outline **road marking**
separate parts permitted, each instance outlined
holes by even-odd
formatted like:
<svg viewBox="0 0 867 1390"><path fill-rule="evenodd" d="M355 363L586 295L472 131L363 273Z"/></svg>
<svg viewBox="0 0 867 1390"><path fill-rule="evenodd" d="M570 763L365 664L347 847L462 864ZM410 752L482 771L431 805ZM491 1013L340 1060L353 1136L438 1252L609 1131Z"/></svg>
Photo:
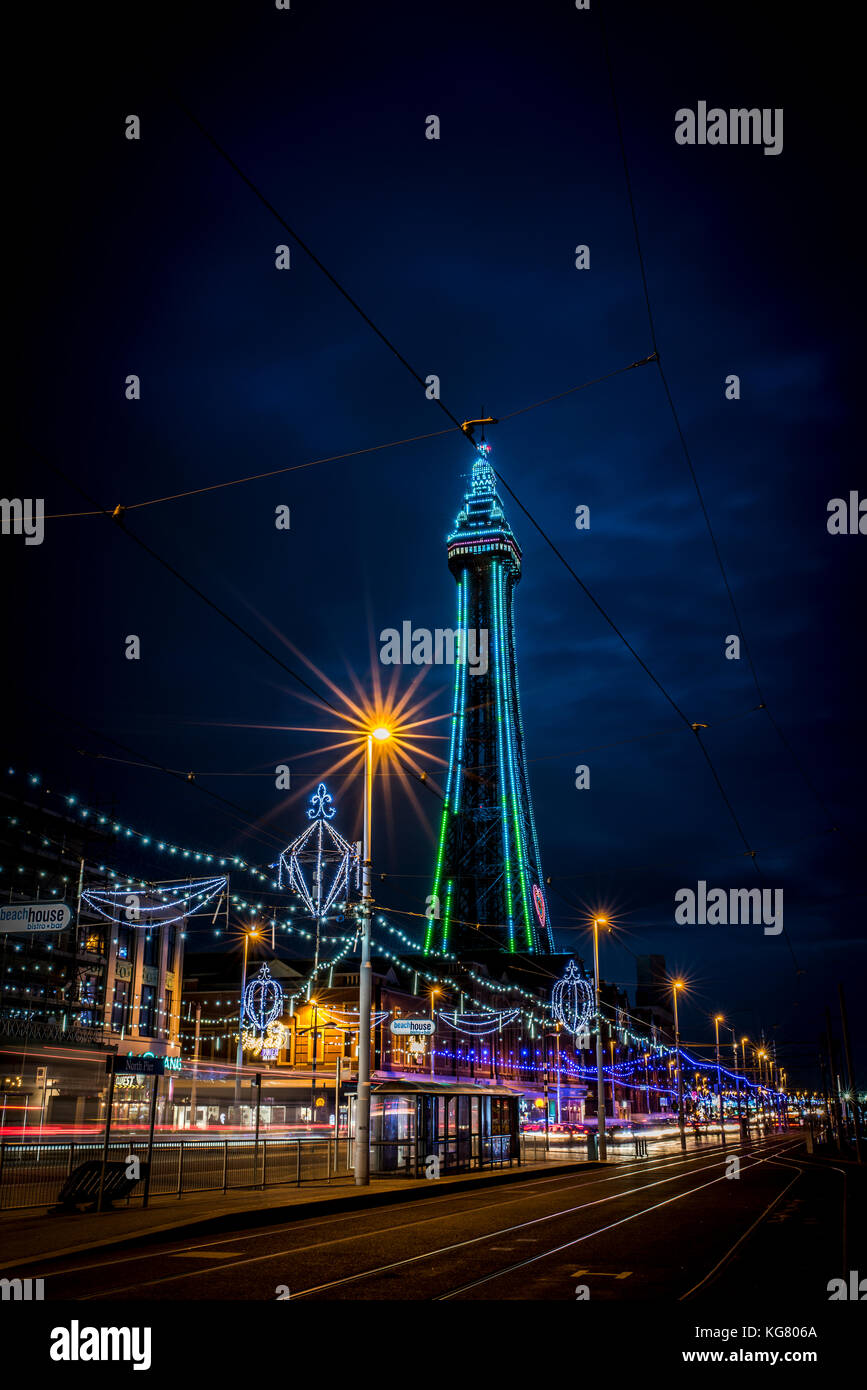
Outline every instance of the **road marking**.
<svg viewBox="0 0 867 1390"><path fill-rule="evenodd" d="M219 1252L211 1250L204 1250L200 1251L192 1250L183 1251L169 1252L173 1258L224 1259L234 1258L236 1254L244 1252L237 1252L233 1251L225 1252Z"/></svg>
<svg viewBox="0 0 867 1390"><path fill-rule="evenodd" d="M431 1251L381 1267L377 1270L369 1270L299 1292L294 1298L300 1298L307 1294L370 1277L385 1270L413 1263L466 1246L479 1243L501 1234L536 1225L548 1220L554 1220L580 1210L637 1193L648 1187L654 1187L670 1181L682 1180L693 1175L692 1170L650 1183L642 1182L641 1186L603 1198L529 1221L520 1223L515 1226L495 1231ZM623 1171L603 1178L594 1175L587 1181L583 1174L564 1174L534 1181L526 1186L518 1196L504 1200L494 1201L476 1209L477 1212L493 1208L522 1203L528 1189L554 1182L560 1183L565 1182L570 1186L581 1187L592 1187L631 1179L635 1175L629 1166L624 1165ZM327 1241L318 1241L307 1246L293 1247L263 1255L238 1259L235 1263L237 1267L249 1264L265 1262L279 1257L294 1256L312 1250L318 1250L330 1245L343 1244L352 1241L369 1239L371 1233L366 1231ZM679 1158L668 1156L652 1167L642 1169L642 1177L646 1176L649 1172L681 1167L685 1164L692 1165L707 1158L708 1153ZM190 1274L169 1276L138 1283L124 1288L111 1290L116 1294L154 1286L165 1283L198 1276L195 1271ZM457 1213L439 1213L415 1222L407 1222L395 1227L389 1228L390 1232L450 1219ZM105 1291L81 1295L82 1301L96 1300L105 1297ZM317 1222L311 1221L307 1223L299 1223L295 1229L302 1229L309 1225L315 1229ZM160 1257L140 1254L128 1257L129 1260ZM715 1165L711 1163L705 1163L695 1171L699 1173ZM223 1237L214 1244L231 1243L232 1237ZM351 1220L362 1214L354 1212L348 1216L337 1220ZM63 1270L57 1272L57 1278L78 1271ZM127 1262L126 1258L118 1261L106 1261L101 1263L108 1265ZM271 1234L282 1234L287 1228L281 1224L280 1228ZM720 1148L718 1162L725 1162L725 1155ZM90 1268L98 1268L98 1265L86 1266L80 1267L86 1271ZM478 1195L474 1193L461 1194L473 1198ZM394 1210L405 1208L405 1204L398 1204ZM249 1238L249 1232L246 1236L233 1238L238 1239Z"/></svg>

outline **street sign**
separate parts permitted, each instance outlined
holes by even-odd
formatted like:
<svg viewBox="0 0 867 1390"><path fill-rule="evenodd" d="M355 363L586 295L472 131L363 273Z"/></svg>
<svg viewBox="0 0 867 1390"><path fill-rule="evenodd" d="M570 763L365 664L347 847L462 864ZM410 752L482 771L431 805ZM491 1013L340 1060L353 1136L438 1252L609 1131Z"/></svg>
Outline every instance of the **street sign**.
<svg viewBox="0 0 867 1390"><path fill-rule="evenodd" d="M68 904L43 901L27 903L0 905L0 931L9 934L26 934L48 932L58 932L68 929L72 919L72 913Z"/></svg>
<svg viewBox="0 0 867 1390"><path fill-rule="evenodd" d="M435 1022L428 1019L410 1018L394 1019L390 1025L391 1034L404 1035L433 1035L435 1031Z"/></svg>
<svg viewBox="0 0 867 1390"><path fill-rule="evenodd" d="M113 1056L106 1059L106 1069L109 1073L113 1071L115 1075L163 1075L165 1068L165 1058L150 1056Z"/></svg>

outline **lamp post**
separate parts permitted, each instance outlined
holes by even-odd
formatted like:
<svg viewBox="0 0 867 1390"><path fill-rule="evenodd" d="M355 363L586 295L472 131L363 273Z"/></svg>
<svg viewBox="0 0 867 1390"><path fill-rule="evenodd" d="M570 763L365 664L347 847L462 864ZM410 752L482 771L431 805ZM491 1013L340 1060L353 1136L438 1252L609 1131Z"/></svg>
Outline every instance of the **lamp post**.
<svg viewBox="0 0 867 1390"><path fill-rule="evenodd" d="M597 1140L598 1158L604 1162L607 1158L607 1146L605 1128L605 1102L603 1072L603 1052L601 1026L599 959L599 943L598 938L599 926L607 923L607 919L603 917L594 918L594 964L597 1082Z"/></svg>
<svg viewBox="0 0 867 1390"><path fill-rule="evenodd" d="M236 1057L235 1091L234 1100L235 1105L240 1107L241 1070L243 1063L243 1030L245 1003L248 950L248 940L258 938L258 929L252 928L244 933L244 943L241 990L239 1012L239 1030ZM240 1125L240 1112L238 1118Z"/></svg>
<svg viewBox="0 0 867 1390"><path fill-rule="evenodd" d="M740 1076L738 1068L737 1042L734 1028L727 1024L726 1026L732 1037L733 1060L736 1085L737 1113L739 1137L742 1141L744 1137L743 1131Z"/></svg>
<svg viewBox="0 0 867 1390"><path fill-rule="evenodd" d="M746 1036L741 1037L741 1050L742 1070L744 1078L745 1092L745 1138L749 1138L750 1129L749 1116L749 1102L748 1077L745 1048L750 1039Z"/></svg>
<svg viewBox="0 0 867 1390"><path fill-rule="evenodd" d="M431 1080L435 1080L435 1051L434 1047L435 1037L435 1031L430 1034L430 1074ZM434 1002L436 995L440 993L440 989L432 988L430 992L430 1013L431 1021L435 1029L435 1009Z"/></svg>
<svg viewBox="0 0 867 1390"><path fill-rule="evenodd" d="M723 1015L714 1015L715 1033L716 1057L718 1081L719 1118L720 1122L722 1144L725 1148L726 1142L724 1124L724 1113L721 1076L720 1043L719 1038L719 1024L725 1020Z"/></svg>
<svg viewBox="0 0 867 1390"><path fill-rule="evenodd" d="M355 1184L359 1186L369 1185L370 1176L370 1025L372 990L370 957L371 917L371 883L372 801L374 742L386 742L391 736L389 729L379 727L367 733L366 744L363 839L362 890L362 934L359 982L359 1028L357 1089L355 1119Z"/></svg>
<svg viewBox="0 0 867 1390"><path fill-rule="evenodd" d="M672 980L673 1005L675 1032L678 1108L680 1138L682 1151L686 1151L685 1124L683 1101L683 1084L678 1015L678 990L684 988L684 982L678 979Z"/></svg>
<svg viewBox="0 0 867 1390"><path fill-rule="evenodd" d="M308 1002L312 1005L313 1013L312 1040L312 1079L311 1102L311 1123L315 1123L316 1107L316 1079L318 1046L317 1033L318 1011L318 1000L314 998Z"/></svg>

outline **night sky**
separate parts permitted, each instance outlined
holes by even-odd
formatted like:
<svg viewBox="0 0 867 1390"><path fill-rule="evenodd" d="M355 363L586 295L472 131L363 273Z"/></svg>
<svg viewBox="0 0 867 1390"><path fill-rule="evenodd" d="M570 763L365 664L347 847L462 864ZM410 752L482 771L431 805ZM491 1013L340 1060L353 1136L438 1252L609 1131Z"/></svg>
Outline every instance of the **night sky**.
<svg viewBox="0 0 867 1390"><path fill-rule="evenodd" d="M26 306L15 349L23 443L6 475L5 496L44 496L47 515L93 509L76 487L109 509L270 470L299 470L127 513L128 527L320 690L325 688L281 638L344 689L353 671L365 687L383 627L452 627L456 597L444 550L474 456L459 432L302 469L312 460L451 428L446 416L178 107L188 107L422 376L439 375L443 401L458 418L507 414L648 356L652 347L597 12L557 3L334 4L295 0L287 13L259 3L185 6L181 18L135 9L37 14L15 61L22 73L13 200L20 242L10 278ZM494 464L690 720L708 724L703 740L764 875L759 879L694 737L512 500L502 498L525 559L516 604L521 693L538 831L559 949L587 952L586 911L608 909L622 943L603 942L603 974L632 988L636 953L659 952L691 982L683 1036L708 1042L717 1010L745 1034L775 1036L794 1083L815 1082L816 1039L843 978L862 1064L863 894L863 537L828 535L826 503L866 484L855 422L855 227L845 220L853 166L840 107L818 97L837 36L798 27L788 7L611 4L604 8L659 350L769 708L797 756L790 759L758 699L747 661L723 657L735 621L656 365L644 366L504 422L489 432ZM41 547L4 535L10 764L105 807L146 832L264 864L301 829L307 794L332 759L299 757L333 739L290 729L335 722L303 701L298 686L103 516L49 520ZM430 884L439 801L418 787L421 820L396 784L391 817L379 815L376 861L383 907L422 912ZM786 936L765 936L760 926L674 926L674 892L702 880L716 887L783 887ZM673 113L699 102L784 109L784 148L679 146ZM140 755L184 772L243 809L240 814L159 771L112 760ZM448 712L451 673L432 667L420 687L428 715ZM340 827L359 832L360 795L334 778ZM292 768L292 797L274 790L276 764ZM275 270L275 246L291 244L292 270ZM141 376L141 401L124 400L127 374ZM141 116L141 141L123 138L128 113ZM142 660L125 660L126 635L141 636ZM590 270L574 269L576 244L590 245ZM740 375L741 400L724 399L728 374ZM576 765L590 766L591 789L575 790ZM577 505L590 506L590 531L574 528ZM274 528L278 505L291 508L291 530ZM425 139L427 115L440 116L441 139Z"/></svg>

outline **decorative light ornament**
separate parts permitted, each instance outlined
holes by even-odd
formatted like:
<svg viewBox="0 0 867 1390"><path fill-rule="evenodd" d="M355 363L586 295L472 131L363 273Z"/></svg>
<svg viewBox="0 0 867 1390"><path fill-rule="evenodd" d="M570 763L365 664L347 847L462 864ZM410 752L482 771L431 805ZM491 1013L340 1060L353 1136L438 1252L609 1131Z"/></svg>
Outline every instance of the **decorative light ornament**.
<svg viewBox="0 0 867 1390"><path fill-rule="evenodd" d="M278 981L274 980L266 963L261 968L257 975L247 984L244 996L244 1016L251 1024L257 1035L264 1036L270 1026L282 1013L284 1005L284 996L282 988Z"/></svg>
<svg viewBox="0 0 867 1390"><path fill-rule="evenodd" d="M215 897L225 891L228 881L225 875L204 880L145 884L134 885L131 880L128 887L107 890L90 888L83 889L82 899L92 911L119 925L150 928L179 921L196 913ZM167 915L178 909L173 915Z"/></svg>
<svg viewBox="0 0 867 1390"><path fill-rule="evenodd" d="M333 804L333 799L327 791L324 783L319 783L316 792L311 797L311 806L306 812L308 819L315 820L320 817L330 821L336 815L336 808Z"/></svg>
<svg viewBox="0 0 867 1390"><path fill-rule="evenodd" d="M538 884L533 884L532 889L532 894L535 910L541 926L544 930L546 923L546 918L547 914L544 896Z"/></svg>
<svg viewBox="0 0 867 1390"><path fill-rule="evenodd" d="M283 850L277 862L279 887L293 889L299 893L310 915L319 919L325 916L342 891L348 896L350 875L354 873L357 888L360 883L360 863L355 846L344 839L329 822L336 813L332 798L321 782L306 813L312 823ZM326 882L326 869L333 869L331 885Z"/></svg>
<svg viewBox="0 0 867 1390"><path fill-rule="evenodd" d="M586 1032L592 1015L594 1001L593 992L589 983L581 975L574 962L570 960L563 977L554 985L551 1002L552 1012L555 1019L574 1035Z"/></svg>
<svg viewBox="0 0 867 1390"><path fill-rule="evenodd" d="M514 1009L497 1013L463 1014L447 1011L437 1011L439 1016L447 1025L468 1036L485 1036L500 1031L503 1027L512 1022L519 1016L520 1010Z"/></svg>
<svg viewBox="0 0 867 1390"><path fill-rule="evenodd" d="M255 1056L261 1057L263 1061L276 1060L285 1043L286 1031L281 1023L272 1021L263 1033L259 1034L247 1029L243 1030L242 1041L244 1050L250 1052Z"/></svg>

